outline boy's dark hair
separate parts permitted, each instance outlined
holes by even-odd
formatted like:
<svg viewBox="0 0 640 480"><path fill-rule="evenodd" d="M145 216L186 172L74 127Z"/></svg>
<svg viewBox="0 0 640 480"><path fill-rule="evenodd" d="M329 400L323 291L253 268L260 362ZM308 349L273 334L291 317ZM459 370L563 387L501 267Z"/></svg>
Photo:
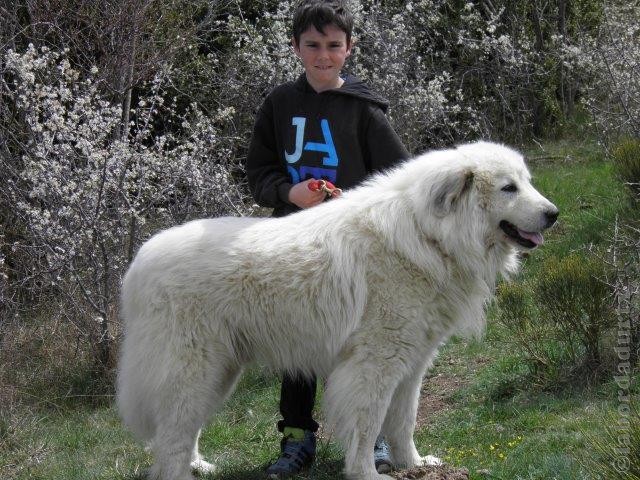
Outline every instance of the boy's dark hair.
<svg viewBox="0 0 640 480"><path fill-rule="evenodd" d="M348 45L351 41L352 32L354 22L352 14L344 3L338 0L303 0L298 4L293 17L293 35L295 43L299 45L301 34L305 31L312 25L320 32L324 34L324 27L330 24L334 25L346 33L346 38Z"/></svg>

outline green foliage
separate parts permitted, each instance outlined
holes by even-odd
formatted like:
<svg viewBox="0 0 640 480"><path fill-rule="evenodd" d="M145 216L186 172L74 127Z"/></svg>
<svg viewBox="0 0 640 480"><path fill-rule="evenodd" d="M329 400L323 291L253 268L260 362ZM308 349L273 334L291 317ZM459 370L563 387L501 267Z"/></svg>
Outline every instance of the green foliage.
<svg viewBox="0 0 640 480"><path fill-rule="evenodd" d="M622 141L614 148L612 156L618 178L628 187L636 205L640 206L640 138L630 138Z"/></svg>
<svg viewBox="0 0 640 480"><path fill-rule="evenodd" d="M611 480L640 480L640 411L637 405L620 402L617 412L608 414L604 426L604 434L597 436L587 433L587 442L590 446L588 455L584 460L585 467L592 473L592 478Z"/></svg>
<svg viewBox="0 0 640 480"><path fill-rule="evenodd" d="M612 162L604 161L606 155L602 147L590 139L577 144L564 140L529 151L530 164L534 166L534 182L537 188L556 204L561 213L558 224L545 234L545 246L525 260L525 268L529 276L536 274L544 259L551 256L563 257L585 246L592 246L604 250L611 236L611 228L622 209L626 193L622 184L616 180ZM559 160L536 166L536 158L549 156Z"/></svg>
<svg viewBox="0 0 640 480"><path fill-rule="evenodd" d="M549 326L537 322L537 314L530 291L530 286L524 282L502 283L498 290L498 320L514 334L513 338L523 350L535 369L548 367L550 353L546 347L549 334Z"/></svg>
<svg viewBox="0 0 640 480"><path fill-rule="evenodd" d="M499 286L497 298L498 309L497 320L511 332L508 341L514 343L529 366L530 371L541 386L546 387L561 382L563 378L579 370L589 374L587 378L598 372L602 364L603 337L614 320L610 299L611 295L610 287L604 282L605 266L597 257L574 254L562 258L550 257L544 262L535 279L529 282L517 282Z"/></svg>
<svg viewBox="0 0 640 480"><path fill-rule="evenodd" d="M551 258L547 260L535 286L535 297L538 303L541 323L555 326L566 340L572 357L577 360L581 354L573 347L577 343L584 347L584 359L592 368L600 365L600 345L603 333L614 322L610 303L611 289L604 281L605 269L604 263L593 256L583 256L574 254L561 259Z"/></svg>

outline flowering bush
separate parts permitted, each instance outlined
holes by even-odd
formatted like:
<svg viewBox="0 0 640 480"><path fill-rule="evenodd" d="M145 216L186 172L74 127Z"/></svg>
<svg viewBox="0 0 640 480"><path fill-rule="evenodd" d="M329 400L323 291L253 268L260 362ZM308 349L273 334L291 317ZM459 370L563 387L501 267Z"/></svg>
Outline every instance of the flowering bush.
<svg viewBox="0 0 640 480"><path fill-rule="evenodd" d="M538 5L502 1L453 3L442 0L414 0L407 2L363 0L349 0L349 4L355 16L354 48L345 68L360 77L390 102L389 118L411 152L419 153L427 148L480 137L492 137L507 140L523 140L533 133L540 134L570 112L578 91L576 83L590 81L590 65L574 37L591 38L596 27L582 18L596 8L588 2L576 6L567 27L560 33L556 27L557 11L538 11ZM255 18L248 16L239 8L217 19L215 29L219 38L225 38L224 48L211 48L207 62L189 62L201 70L198 78L207 79L209 98L236 109L234 122L240 142L250 135L253 113L266 93L281 82L295 79L302 70L290 47L290 21L296 1L290 0L275 3L268 0L257 0L252 8L263 13ZM203 39L204 46L210 47L211 39ZM208 99L196 93L206 104Z"/></svg>
<svg viewBox="0 0 640 480"><path fill-rule="evenodd" d="M437 57L437 43L424 42L424 32L438 30L437 22L442 19L437 13L437 1L425 0L386 8L378 2L360 2L355 8L357 20L356 42L354 55L351 62L354 73L364 79L391 101L390 119L409 150L417 153L429 146L450 145L453 141L488 133L479 120L476 104L466 101L455 74Z"/></svg>
<svg viewBox="0 0 640 480"><path fill-rule="evenodd" d="M62 298L60 310L76 322L83 333L92 338L103 364L108 361L108 343L113 332L114 308L119 280L139 243L152 232L196 216L241 215L249 212L244 196L232 177L230 147L220 128L234 112L225 108L206 116L194 104L181 116L164 104L161 92L163 78L171 72L161 71L135 109L131 137L120 138L116 134L121 117L120 108L105 100L92 78L94 71L85 76L72 67L64 54L30 46L24 54L10 51L4 57L4 79L1 93L12 109L12 117L2 124L3 133L21 137L10 144L11 156L1 156L1 169L9 174L2 178L2 211L11 212L13 226L4 249L10 256L4 272L27 299ZM179 124L179 132L154 135L153 122L161 110L164 116Z"/></svg>
<svg viewBox="0 0 640 480"><path fill-rule="evenodd" d="M605 139L615 139L621 135L640 137L640 48L638 40L640 33L640 5L636 2L618 1L604 2L604 14L598 36L584 38L581 46L582 56L585 62L589 62L597 76L596 80L584 86L587 94L584 98L585 103L591 112L596 125Z"/></svg>

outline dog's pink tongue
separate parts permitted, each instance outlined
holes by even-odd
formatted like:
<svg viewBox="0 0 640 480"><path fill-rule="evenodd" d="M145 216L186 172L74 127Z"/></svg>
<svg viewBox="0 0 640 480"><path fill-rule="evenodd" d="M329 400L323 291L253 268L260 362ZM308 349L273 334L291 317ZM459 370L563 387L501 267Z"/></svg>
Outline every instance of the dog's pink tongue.
<svg viewBox="0 0 640 480"><path fill-rule="evenodd" d="M519 229L518 228L518 232L520 236L531 241L532 242L536 245L541 245L544 243L544 239L541 233L533 232L526 232Z"/></svg>

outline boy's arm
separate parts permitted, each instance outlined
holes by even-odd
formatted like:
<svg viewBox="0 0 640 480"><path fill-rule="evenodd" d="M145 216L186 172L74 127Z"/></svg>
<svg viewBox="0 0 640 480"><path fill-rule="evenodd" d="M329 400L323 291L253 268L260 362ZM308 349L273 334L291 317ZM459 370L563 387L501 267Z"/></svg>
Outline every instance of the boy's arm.
<svg viewBox="0 0 640 480"><path fill-rule="evenodd" d="M266 207L274 208L285 203L289 203L289 192L292 186L289 175L284 164L278 157L275 139L275 133L269 100L268 98L258 112L246 161L246 170L250 189L254 198L259 205Z"/></svg>
<svg viewBox="0 0 640 480"><path fill-rule="evenodd" d="M380 171L393 166L410 157L409 153L389 122L386 116L381 108L373 106L366 130L366 135L367 165L369 172L373 172Z"/></svg>

